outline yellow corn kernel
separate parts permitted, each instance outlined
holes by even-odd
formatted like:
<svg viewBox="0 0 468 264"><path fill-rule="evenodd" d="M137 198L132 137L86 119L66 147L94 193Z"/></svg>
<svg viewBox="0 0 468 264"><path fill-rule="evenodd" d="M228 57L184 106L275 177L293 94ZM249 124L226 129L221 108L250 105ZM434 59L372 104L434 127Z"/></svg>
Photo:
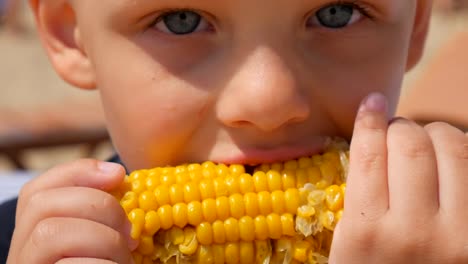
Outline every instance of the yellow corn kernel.
<svg viewBox="0 0 468 264"><path fill-rule="evenodd" d="M145 213L142 209L138 208L136 208L131 211L128 216L129 221L132 223L131 237L134 239L138 239L140 236L144 228L145 214Z"/></svg>
<svg viewBox="0 0 468 264"><path fill-rule="evenodd" d="M293 258L298 261L302 263L306 262L308 258L308 253L311 247L311 244L306 240L298 240L300 241L296 241L293 245Z"/></svg>
<svg viewBox="0 0 468 264"><path fill-rule="evenodd" d="M202 207L203 219L208 222L212 223L213 222L217 219L221 219L222 216L228 217L223 214L226 209L227 212L228 208L227 208L223 210L221 208L220 211L222 211L223 215L219 216L217 212L218 210L217 200L211 199L207 199L203 201L201 205ZM220 202L220 207L223 207L222 206L222 202Z"/></svg>
<svg viewBox="0 0 468 264"><path fill-rule="evenodd" d="M153 252L155 248L154 247L153 237L151 236L142 236L141 235L140 240L137 251L138 250L141 254L145 255L149 255Z"/></svg>
<svg viewBox="0 0 468 264"><path fill-rule="evenodd" d="M228 218L228 219L224 221L224 227L226 236L226 240L229 242L238 242L239 240L240 235L239 228L238 220L234 218Z"/></svg>
<svg viewBox="0 0 468 264"><path fill-rule="evenodd" d="M265 172L261 171L258 171L254 173L253 178L255 189L256 192L268 191L268 181Z"/></svg>
<svg viewBox="0 0 468 264"><path fill-rule="evenodd" d="M327 210L327 211L321 213L320 217L320 221L323 226L329 230L333 231L335 226L336 226L335 215L332 211Z"/></svg>
<svg viewBox="0 0 468 264"><path fill-rule="evenodd" d="M279 215L277 214L271 213L273 214L269 214L266 218L268 228L269 238L273 239L277 239L281 238L282 234L282 228L281 219Z"/></svg>
<svg viewBox="0 0 468 264"><path fill-rule="evenodd" d="M212 244L213 240L213 230L211 224L206 222L204 222L202 223L196 227L197 238L199 243L203 245L208 245Z"/></svg>
<svg viewBox="0 0 468 264"><path fill-rule="evenodd" d="M321 181L321 173L319 168L314 166L312 167L308 167L306 170L308 178L308 183L316 184L320 179Z"/></svg>
<svg viewBox="0 0 468 264"><path fill-rule="evenodd" d="M201 172L200 178L209 179L215 178L217 175L217 173L214 167L206 167L208 168L203 168ZM197 178L199 174L196 174ZM194 180L194 178L191 179Z"/></svg>
<svg viewBox="0 0 468 264"><path fill-rule="evenodd" d="M239 194L240 190L239 182L238 180L238 176L232 175L227 175L225 179L225 183L227 187L229 195L238 194Z"/></svg>
<svg viewBox="0 0 468 264"><path fill-rule="evenodd" d="M213 241L218 244L224 244L226 241L226 236L225 232L224 223L223 221L217 220L212 224L213 236Z"/></svg>
<svg viewBox="0 0 468 264"><path fill-rule="evenodd" d="M254 240L255 238L255 234L254 232L255 228L255 224L253 219L249 216L245 216L240 219L238 223L239 225L239 232L241 241L245 241L249 242Z"/></svg>
<svg viewBox="0 0 468 264"><path fill-rule="evenodd" d="M237 243L227 243L225 247L225 259L226 263L231 264L235 264L239 263L240 259L240 253L239 244Z"/></svg>
<svg viewBox="0 0 468 264"><path fill-rule="evenodd" d="M285 196L283 191L278 190L271 193L272 207L272 211L277 214L283 214L285 211Z"/></svg>
<svg viewBox="0 0 468 264"><path fill-rule="evenodd" d="M218 197L216 200L216 212L215 210L218 219L223 220L227 219L230 215L230 209L229 200L227 197L223 196L224 197Z"/></svg>
<svg viewBox="0 0 468 264"><path fill-rule="evenodd" d="M267 172L266 177L267 175L268 184L268 188L270 192L272 192L276 190L282 190L282 181L280 173L276 171L271 170Z"/></svg>
<svg viewBox="0 0 468 264"><path fill-rule="evenodd" d="M340 187L336 185L333 185L328 187L325 191L326 194L325 199L327 205L329 209L335 212L341 208L343 207L344 199L344 195L342 192Z"/></svg>
<svg viewBox="0 0 468 264"><path fill-rule="evenodd" d="M201 198L202 199L216 198L215 187L214 189L213 180L211 179L205 179L201 181L200 180L199 186Z"/></svg>
<svg viewBox="0 0 468 264"><path fill-rule="evenodd" d="M160 184L160 175L156 171L151 171L145 181L145 183L147 190L152 191Z"/></svg>
<svg viewBox="0 0 468 264"><path fill-rule="evenodd" d="M134 209L138 207L138 199L137 194L131 191L126 193L125 194L122 199L121 198L120 204L124 210L127 214Z"/></svg>
<svg viewBox="0 0 468 264"><path fill-rule="evenodd" d="M268 237L269 239L268 226L267 221L265 217L266 216L261 215L259 216L258 216L254 219L255 229L255 236L257 240L266 240Z"/></svg>
<svg viewBox="0 0 468 264"><path fill-rule="evenodd" d="M176 175L176 183L180 184L184 184L190 181L191 179L188 172L181 172Z"/></svg>
<svg viewBox="0 0 468 264"><path fill-rule="evenodd" d="M161 184L170 186L176 183L176 177L175 175L171 173L166 173L168 174L163 174L160 179L161 183Z"/></svg>
<svg viewBox="0 0 468 264"><path fill-rule="evenodd" d="M235 194L234 194L229 197L229 201L230 215L235 218L238 219L242 217L245 213L245 210L243 197L241 194L237 193Z"/></svg>
<svg viewBox="0 0 468 264"><path fill-rule="evenodd" d="M187 167L187 171L189 172L194 171L200 171L202 169L202 165L198 163L191 163L193 164L189 164Z"/></svg>
<svg viewBox="0 0 468 264"><path fill-rule="evenodd" d="M187 204L183 203L177 203L179 204L175 204L172 208L172 213L173 221L174 225L179 227L182 228L186 226L188 222L188 213Z"/></svg>
<svg viewBox="0 0 468 264"><path fill-rule="evenodd" d="M296 233L295 227L294 218L292 214L284 214L282 215L281 216L281 226L283 235L292 237L297 234Z"/></svg>
<svg viewBox="0 0 468 264"><path fill-rule="evenodd" d="M243 165L235 164L229 166L230 173L233 175L241 175L245 173L245 169Z"/></svg>
<svg viewBox="0 0 468 264"><path fill-rule="evenodd" d="M228 167L224 164L218 164L216 168L217 174L219 176L224 176L224 177L228 175L230 175L230 171Z"/></svg>
<svg viewBox="0 0 468 264"><path fill-rule="evenodd" d="M193 226L196 226L200 224L203 220L203 215L202 204L198 201L191 201L187 206L188 223Z"/></svg>
<svg viewBox="0 0 468 264"><path fill-rule="evenodd" d="M248 193L244 195L244 203L246 215L247 215L253 218L254 217L255 217L259 214L258 199L257 194L255 193Z"/></svg>
<svg viewBox="0 0 468 264"><path fill-rule="evenodd" d="M314 165L313 164L311 158L307 157L301 157L298 161L298 166L300 169L304 169Z"/></svg>
<svg viewBox="0 0 468 264"><path fill-rule="evenodd" d="M270 169L271 170L278 171L282 171L284 168L283 164L279 162L278 162L271 164Z"/></svg>
<svg viewBox="0 0 468 264"><path fill-rule="evenodd" d="M259 210L262 215L267 215L271 213L272 211L272 203L271 196L269 192L264 191L257 194Z"/></svg>
<svg viewBox="0 0 468 264"><path fill-rule="evenodd" d="M199 188L199 185L195 182L189 182L184 185L184 199L185 203L189 203L192 201L199 201L201 200L201 196Z"/></svg>
<svg viewBox="0 0 468 264"><path fill-rule="evenodd" d="M281 190L286 190L290 188L296 188L296 178L295 171L291 170L285 170L281 172L282 184L283 189Z"/></svg>
<svg viewBox="0 0 468 264"><path fill-rule="evenodd" d="M292 189L287 189L284 194L285 206L286 212L295 215L300 204L300 195L298 190L296 189L290 188Z"/></svg>
<svg viewBox="0 0 468 264"><path fill-rule="evenodd" d="M184 239L183 243L179 245L179 250L182 254L189 255L193 255L196 251L198 247L198 242L196 238L196 233L194 229L190 227L184 229Z"/></svg>
<svg viewBox="0 0 468 264"><path fill-rule="evenodd" d="M141 193L139 197L139 204L140 208L144 210L144 211L157 210L158 207L156 198L153 192L149 191L145 191Z"/></svg>
<svg viewBox="0 0 468 264"><path fill-rule="evenodd" d="M157 213L160 220L161 226L162 229L166 230L172 227L174 223L173 220L172 211L172 207L169 205L165 205L163 206L158 208Z"/></svg>
<svg viewBox="0 0 468 264"><path fill-rule="evenodd" d="M197 256L197 263L204 264L211 264L215 263L215 258L212 247L210 247L212 246L202 245L198 247Z"/></svg>
<svg viewBox="0 0 468 264"><path fill-rule="evenodd" d="M297 160L290 160L286 162L285 161L284 168L286 170L295 170L299 168Z"/></svg>
<svg viewBox="0 0 468 264"><path fill-rule="evenodd" d="M217 177L213 179L213 181L216 197L228 196L229 192L225 182L225 177Z"/></svg>
<svg viewBox="0 0 468 264"><path fill-rule="evenodd" d="M145 234L152 236L161 228L161 226L158 214L157 215L156 211L150 211L146 213L145 218L145 225L144 223L145 229L144 227Z"/></svg>
<svg viewBox="0 0 468 264"><path fill-rule="evenodd" d="M335 218L337 223L340 221L343 215L343 209L340 209L342 210L337 210L339 211L335 212Z"/></svg>
<svg viewBox="0 0 468 264"><path fill-rule="evenodd" d="M171 204L173 205L175 204L184 202L184 189L183 185L179 184L174 184L170 186L169 191Z"/></svg>
<svg viewBox="0 0 468 264"><path fill-rule="evenodd" d="M270 169L270 165L266 164L261 164L260 166L256 168L257 171L261 171L265 173L269 171Z"/></svg>
<svg viewBox="0 0 468 264"><path fill-rule="evenodd" d="M174 227L170 229L168 233L169 239L174 245L178 245L182 244L185 240L185 237L184 230L178 227Z"/></svg>
<svg viewBox="0 0 468 264"><path fill-rule="evenodd" d="M338 168L334 163L330 161L326 161L325 163L324 161L320 167L320 169L322 176L322 180L324 180L327 182L332 183L339 177L339 173Z"/></svg>
<svg viewBox="0 0 468 264"><path fill-rule="evenodd" d="M216 244L218 245L212 245L212 250L214 258L214 263L217 264L221 264L225 263L225 257L224 246L222 245Z"/></svg>
<svg viewBox="0 0 468 264"><path fill-rule="evenodd" d="M205 169L201 170L195 171L189 171L188 174L191 181L195 182L199 182L205 178ZM214 174L214 172L211 173Z"/></svg>
<svg viewBox="0 0 468 264"><path fill-rule="evenodd" d="M146 190L146 184L144 180L140 178L136 179L131 182L131 188L134 193L139 194Z"/></svg>
<svg viewBox="0 0 468 264"><path fill-rule="evenodd" d="M201 166L203 168L214 168L212 169L216 168L216 166L213 162L209 161L206 161L202 163Z"/></svg>
<svg viewBox="0 0 468 264"><path fill-rule="evenodd" d="M241 194L245 194L247 193L254 192L255 190L255 188L253 178L251 175L244 173L239 176L239 186Z"/></svg>
<svg viewBox="0 0 468 264"><path fill-rule="evenodd" d="M302 169L302 168L295 171L296 184L295 188L300 188L304 187L305 184L309 183L309 179L307 171L307 168Z"/></svg>
<svg viewBox="0 0 468 264"><path fill-rule="evenodd" d="M169 188L167 185L160 185L155 188L154 193L155 196L158 204L160 205L158 206L168 205L171 203L170 199Z"/></svg>
<svg viewBox="0 0 468 264"><path fill-rule="evenodd" d="M240 258L239 262L242 263L253 263L255 258L255 251L253 243L249 242L240 242L239 247L239 253Z"/></svg>

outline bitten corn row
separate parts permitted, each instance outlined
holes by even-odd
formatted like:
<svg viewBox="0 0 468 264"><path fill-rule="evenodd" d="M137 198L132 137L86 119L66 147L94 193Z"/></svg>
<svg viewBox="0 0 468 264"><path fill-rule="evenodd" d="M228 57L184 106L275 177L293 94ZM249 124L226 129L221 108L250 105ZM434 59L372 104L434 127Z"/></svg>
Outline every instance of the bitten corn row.
<svg viewBox="0 0 468 264"><path fill-rule="evenodd" d="M346 171L348 162L347 145L337 141L332 143L324 155L316 155L282 163L264 164L257 166L252 174L247 173L243 165L227 165L209 162L179 166L133 171L113 194L118 199L132 224L131 236L140 241L139 246L133 254L136 263L295 263L326 263L334 228L341 217L343 210Z"/></svg>

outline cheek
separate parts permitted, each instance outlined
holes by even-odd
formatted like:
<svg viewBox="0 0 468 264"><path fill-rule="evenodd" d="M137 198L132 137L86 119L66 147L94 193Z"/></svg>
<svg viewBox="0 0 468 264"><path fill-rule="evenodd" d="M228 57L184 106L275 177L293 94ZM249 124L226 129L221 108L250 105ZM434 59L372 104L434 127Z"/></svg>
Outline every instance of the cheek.
<svg viewBox="0 0 468 264"><path fill-rule="evenodd" d="M380 32L373 32L365 37L348 38L344 37L342 41L338 41L324 38L317 47L308 53L308 68L316 69L317 74L311 80L320 91L321 101L325 106L329 115L340 130L349 138L352 134L355 116L361 100L372 92L380 92L386 95L389 101L389 110L392 115L397 105L407 60L410 34L403 24L396 26L389 27Z"/></svg>
<svg viewBox="0 0 468 264"><path fill-rule="evenodd" d="M174 163L179 157L192 134L198 129L205 117L205 110L210 101L210 97L207 92L196 88L177 78L140 50L126 47L116 49L129 51L125 54L119 54L119 60L126 63L109 63L105 65L96 65L97 76L99 76L98 83L107 118L108 126L114 144L123 161L129 169L134 169L168 165ZM116 59L114 56L102 59L108 62Z"/></svg>

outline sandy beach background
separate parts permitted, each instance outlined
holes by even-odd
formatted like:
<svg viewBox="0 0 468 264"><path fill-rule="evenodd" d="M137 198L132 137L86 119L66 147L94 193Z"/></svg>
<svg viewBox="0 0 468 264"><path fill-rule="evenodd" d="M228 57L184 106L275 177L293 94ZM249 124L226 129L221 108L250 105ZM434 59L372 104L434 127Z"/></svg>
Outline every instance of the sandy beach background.
<svg viewBox="0 0 468 264"><path fill-rule="evenodd" d="M26 33L22 35L14 35L5 31L0 28L0 111L7 109L18 109L30 111L52 104L58 104L75 100L83 100L98 104L98 93L85 91L71 87L57 77L49 63L38 41L32 25L32 19L28 9L24 8L21 19L26 23ZM411 83L416 80L435 51L452 35L456 32L468 29L468 16L464 14L446 14L436 13L433 18L426 52L420 65L407 75L404 85L404 92L411 88ZM27 162L32 170L44 170L56 164L79 157L82 150L78 146L68 148L60 148L29 153L26 157ZM107 158L112 151L111 145L103 145L95 157L103 159ZM11 164L0 155L0 171L12 169Z"/></svg>

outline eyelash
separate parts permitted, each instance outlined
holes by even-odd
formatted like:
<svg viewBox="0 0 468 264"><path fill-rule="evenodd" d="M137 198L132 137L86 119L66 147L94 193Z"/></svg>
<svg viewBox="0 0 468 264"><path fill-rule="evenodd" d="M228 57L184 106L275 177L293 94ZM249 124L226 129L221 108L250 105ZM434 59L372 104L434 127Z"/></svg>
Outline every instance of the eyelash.
<svg viewBox="0 0 468 264"><path fill-rule="evenodd" d="M372 15L372 11L370 7L366 4L362 3L362 1L358 0L339 0L335 1L320 8L323 8L327 6L336 5L350 5L357 9L360 12L366 17L370 19L372 19L375 17Z"/></svg>
<svg viewBox="0 0 468 264"><path fill-rule="evenodd" d="M359 0L337 0L321 7L318 10L325 7L333 5L350 5L357 9L364 16L372 20L374 17L371 9L368 5L363 3ZM185 8L170 8L166 9L158 14L156 18L150 23L149 28L153 27L163 19L167 15L175 12L186 11L194 12L201 15L204 14L202 11L192 8L189 7ZM316 9L313 13L307 15L306 18L311 17L309 16L314 15L317 11Z"/></svg>

